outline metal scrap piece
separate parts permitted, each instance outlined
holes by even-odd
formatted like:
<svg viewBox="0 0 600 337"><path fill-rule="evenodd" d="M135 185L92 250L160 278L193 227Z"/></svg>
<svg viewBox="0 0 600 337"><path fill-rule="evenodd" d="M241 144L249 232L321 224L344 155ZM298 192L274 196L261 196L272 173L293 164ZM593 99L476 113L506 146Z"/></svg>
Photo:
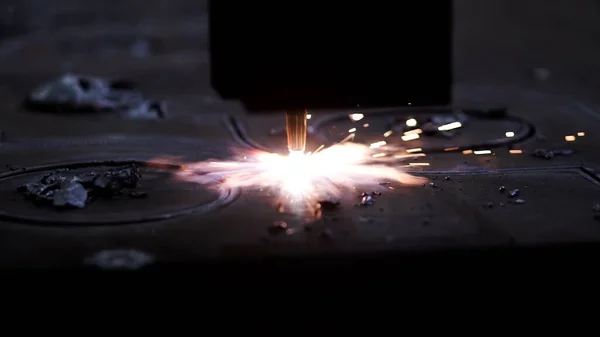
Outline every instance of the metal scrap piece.
<svg viewBox="0 0 600 337"><path fill-rule="evenodd" d="M374 200L372 196L368 195L364 196L363 196L361 200L361 205L363 206L372 205L374 202Z"/></svg>
<svg viewBox="0 0 600 337"><path fill-rule="evenodd" d="M100 251L83 260L85 264L94 266L102 269L117 270L136 270L154 262L155 258L151 255L142 251L131 249L118 249L114 250L110 250Z"/></svg>
<svg viewBox="0 0 600 337"><path fill-rule="evenodd" d="M554 158L556 156L569 156L575 153L575 151L568 149L552 150L540 149L536 149L530 154L535 157L542 158L550 160Z"/></svg>
<svg viewBox="0 0 600 337"><path fill-rule="evenodd" d="M66 74L55 80L38 87L27 96L24 102L25 108L35 111L54 112L100 112L104 111L119 112L130 118L166 118L166 106L164 102L148 100L139 92L131 82L122 80L112 81L94 77Z"/></svg>
<svg viewBox="0 0 600 337"><path fill-rule="evenodd" d="M547 159L549 160L554 158L555 154L553 151L551 151L544 149L535 149L532 153L531 155L535 157Z"/></svg>
<svg viewBox="0 0 600 337"><path fill-rule="evenodd" d="M87 190L79 183L75 181L67 181L62 183L62 186L54 193L53 198L53 205L56 207L69 207L84 208L86 204L88 196Z"/></svg>

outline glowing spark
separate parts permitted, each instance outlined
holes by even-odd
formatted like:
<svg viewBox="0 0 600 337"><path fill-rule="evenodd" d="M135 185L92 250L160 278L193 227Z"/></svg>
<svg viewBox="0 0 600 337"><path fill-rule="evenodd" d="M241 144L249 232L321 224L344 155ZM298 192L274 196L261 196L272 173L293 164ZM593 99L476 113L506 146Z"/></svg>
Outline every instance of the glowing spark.
<svg viewBox="0 0 600 337"><path fill-rule="evenodd" d="M390 137L388 136L392 135L393 131L391 130L387 131L382 135L385 137Z"/></svg>
<svg viewBox="0 0 600 337"><path fill-rule="evenodd" d="M375 185L383 181L394 181L409 185L421 184L427 180L421 177L416 177L402 171L396 166L384 165L388 161L398 160L388 157L379 158L365 145L348 142L330 147L309 155L299 152L292 152L287 156L264 152L243 153L249 160L209 161L188 164L179 174L179 178L207 185L214 185L216 180L226 187L248 188L252 187L267 188L276 193L281 201L287 200L292 206L285 209L302 212L312 209L320 198L339 198L357 185Z"/></svg>
<svg viewBox="0 0 600 337"><path fill-rule="evenodd" d="M372 157L377 158L383 157L387 155L384 153L376 153L378 154L373 154Z"/></svg>
<svg viewBox="0 0 600 337"><path fill-rule="evenodd" d="M401 155L403 154L394 155L394 158L403 159L409 158L422 157L426 156L425 154L421 153L417 154Z"/></svg>
<svg viewBox="0 0 600 337"><path fill-rule="evenodd" d="M462 124L459 122L451 122L453 123L446 124L438 127L438 130L441 131L446 131L462 127Z"/></svg>
<svg viewBox="0 0 600 337"><path fill-rule="evenodd" d="M479 155L491 154L492 153L491 150L479 150L477 151L473 151L474 154Z"/></svg>
<svg viewBox="0 0 600 337"><path fill-rule="evenodd" d="M572 135L567 135L569 136L565 136L565 140L569 142L571 141L575 141L576 137Z"/></svg>
<svg viewBox="0 0 600 337"><path fill-rule="evenodd" d="M413 118L406 120L406 125L409 127L415 127L417 124L417 120Z"/></svg>
<svg viewBox="0 0 600 337"><path fill-rule="evenodd" d="M585 133L583 132L579 132L578 131L577 136L581 137L585 136Z"/></svg>
<svg viewBox="0 0 600 337"><path fill-rule="evenodd" d="M423 131L423 130L419 128L420 129L416 129L404 132L404 135L421 134Z"/></svg>
<svg viewBox="0 0 600 337"><path fill-rule="evenodd" d="M410 153L421 152L422 150L422 148L413 148L411 149L407 149L406 152Z"/></svg>
<svg viewBox="0 0 600 337"><path fill-rule="evenodd" d="M348 132L351 133L356 132L356 128L351 128L351 130L350 128Z"/></svg>
<svg viewBox="0 0 600 337"><path fill-rule="evenodd" d="M409 163L409 166L430 166L430 163Z"/></svg>
<svg viewBox="0 0 600 337"><path fill-rule="evenodd" d="M364 115L359 113L354 113L356 114L351 114L350 117L353 121L359 121L364 118Z"/></svg>
<svg viewBox="0 0 600 337"><path fill-rule="evenodd" d="M370 126L368 125L370 124L366 123L362 126L366 128Z"/></svg>
<svg viewBox="0 0 600 337"><path fill-rule="evenodd" d="M352 133L351 134L347 136L342 140L341 139L340 144L343 143L344 143L350 140L353 140L356 135L357 134Z"/></svg>
<svg viewBox="0 0 600 337"><path fill-rule="evenodd" d="M451 151L455 151L459 149L459 147L452 147L448 148L446 148L443 150L447 152Z"/></svg>
<svg viewBox="0 0 600 337"><path fill-rule="evenodd" d="M316 153L323 149L325 145L323 144L319 146L314 152L315 153Z"/></svg>
<svg viewBox="0 0 600 337"><path fill-rule="evenodd" d="M378 148L387 144L385 141L380 141L370 144L370 147L371 149Z"/></svg>
<svg viewBox="0 0 600 337"><path fill-rule="evenodd" d="M515 136L515 133L510 131L508 132L506 132L505 135L506 137L510 138Z"/></svg>
<svg viewBox="0 0 600 337"><path fill-rule="evenodd" d="M411 134L409 135L405 135L400 138L404 141L407 141L414 140L419 138L419 135L417 134Z"/></svg>
<svg viewBox="0 0 600 337"><path fill-rule="evenodd" d="M471 150L465 150L461 152L466 155L467 154L471 154L474 152Z"/></svg>
<svg viewBox="0 0 600 337"><path fill-rule="evenodd" d="M307 114L306 117L307 119L311 119L312 115L311 117L311 114Z"/></svg>
<svg viewBox="0 0 600 337"><path fill-rule="evenodd" d="M512 154L521 154L524 152L521 150L517 149L516 149L509 150L509 153Z"/></svg>

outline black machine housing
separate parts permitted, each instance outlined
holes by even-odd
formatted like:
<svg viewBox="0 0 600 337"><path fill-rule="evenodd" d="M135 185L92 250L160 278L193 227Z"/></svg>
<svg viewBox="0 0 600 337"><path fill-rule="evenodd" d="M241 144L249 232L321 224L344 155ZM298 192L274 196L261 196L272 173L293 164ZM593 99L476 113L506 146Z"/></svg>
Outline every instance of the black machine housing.
<svg viewBox="0 0 600 337"><path fill-rule="evenodd" d="M432 0L401 2L378 1L338 2L326 2L310 0L293 2L275 1L209 0L211 81L213 88L225 99L241 100L250 113L299 109L344 109L410 106L438 106L451 104L452 79L452 0Z"/></svg>

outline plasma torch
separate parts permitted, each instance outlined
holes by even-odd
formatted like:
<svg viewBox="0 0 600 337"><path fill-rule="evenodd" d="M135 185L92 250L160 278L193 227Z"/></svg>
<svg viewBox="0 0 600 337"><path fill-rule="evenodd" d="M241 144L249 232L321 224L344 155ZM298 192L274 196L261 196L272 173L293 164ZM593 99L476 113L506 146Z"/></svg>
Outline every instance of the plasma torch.
<svg viewBox="0 0 600 337"><path fill-rule="evenodd" d="M323 110L342 110L347 114L371 108L445 106L451 103L452 91L452 0L435 0L395 2L348 2L338 6L323 6L321 1L306 0L292 4L288 2L233 0L211 0L209 5L211 85L225 100L239 100L249 114L285 114L288 147L290 151L304 151L306 146L307 126L306 109ZM435 30L423 22L435 22Z"/></svg>
<svg viewBox="0 0 600 337"><path fill-rule="evenodd" d="M307 129L307 110L291 110L286 112L286 126L287 140L288 148L290 152L304 152L306 147Z"/></svg>

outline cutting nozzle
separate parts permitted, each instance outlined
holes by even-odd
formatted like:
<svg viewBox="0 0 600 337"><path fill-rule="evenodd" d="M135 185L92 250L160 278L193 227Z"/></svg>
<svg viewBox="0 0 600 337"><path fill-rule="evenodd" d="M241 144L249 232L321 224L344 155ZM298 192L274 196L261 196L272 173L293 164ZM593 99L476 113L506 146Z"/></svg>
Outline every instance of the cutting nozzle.
<svg viewBox="0 0 600 337"><path fill-rule="evenodd" d="M286 127L288 147L289 151L297 151L304 152L306 147L307 129L307 110L293 110L286 112Z"/></svg>

